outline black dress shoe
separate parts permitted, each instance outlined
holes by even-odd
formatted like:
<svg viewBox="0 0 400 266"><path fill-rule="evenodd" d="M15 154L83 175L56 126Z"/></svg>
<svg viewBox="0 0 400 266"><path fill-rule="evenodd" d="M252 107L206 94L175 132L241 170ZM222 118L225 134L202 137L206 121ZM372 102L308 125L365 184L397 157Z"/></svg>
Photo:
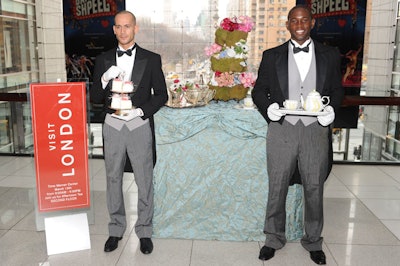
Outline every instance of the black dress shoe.
<svg viewBox="0 0 400 266"><path fill-rule="evenodd" d="M140 249L143 254L150 254L153 250L153 244L151 238L140 238Z"/></svg>
<svg viewBox="0 0 400 266"><path fill-rule="evenodd" d="M324 252L321 250L317 250L319 251L310 251L310 256L311 258L316 264L321 265L325 265L326 263L326 258Z"/></svg>
<svg viewBox="0 0 400 266"><path fill-rule="evenodd" d="M275 251L275 249L270 247L265 246L264 245L260 251L259 258L259 259L264 261L267 260L271 259L274 255Z"/></svg>
<svg viewBox="0 0 400 266"><path fill-rule="evenodd" d="M106 242L105 244L104 251L106 252L110 252L114 250L118 247L118 241L122 239L122 237L118 237L110 236Z"/></svg>

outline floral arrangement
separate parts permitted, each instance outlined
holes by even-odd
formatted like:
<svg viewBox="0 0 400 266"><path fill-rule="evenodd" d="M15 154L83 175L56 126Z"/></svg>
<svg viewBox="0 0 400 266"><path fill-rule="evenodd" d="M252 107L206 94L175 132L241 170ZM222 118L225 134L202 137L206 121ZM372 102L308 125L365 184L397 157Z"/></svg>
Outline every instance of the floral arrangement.
<svg viewBox="0 0 400 266"><path fill-rule="evenodd" d="M201 78L200 82L194 82L191 80L187 80L177 78L173 79L168 88L170 92L169 98L169 102L170 106L177 107L185 107L189 103L195 106L201 101L201 105L207 104L214 97L215 91L209 89L209 85L203 84L203 80Z"/></svg>
<svg viewBox="0 0 400 266"><path fill-rule="evenodd" d="M240 85L240 84L247 88L253 87L256 79L254 74L250 72L237 73L231 72L224 72L216 71L213 76L213 80L209 83L214 86L225 87L231 87L236 85Z"/></svg>
<svg viewBox="0 0 400 266"><path fill-rule="evenodd" d="M202 73L198 82L188 79L180 79L177 76L169 80L168 93L168 101L167 105L171 107L178 108L184 108L190 106L203 106L208 104L210 100L212 100L215 94L215 90L209 88L204 82Z"/></svg>
<svg viewBox="0 0 400 266"><path fill-rule="evenodd" d="M186 91L195 87L199 87L199 85L190 80L186 80L174 79L172 83L169 88L171 92L182 92Z"/></svg>
<svg viewBox="0 0 400 266"><path fill-rule="evenodd" d="M255 74L247 72L247 62L249 47L246 40L249 32L253 29L255 24L251 18L247 16L239 16L241 17L226 18L221 21L219 26L216 30L215 35L215 43L205 48L205 55L210 56L212 75L209 84L211 88L216 90L215 100L227 100L234 99L238 100L242 99L246 96L248 89L255 85Z"/></svg>
<svg viewBox="0 0 400 266"><path fill-rule="evenodd" d="M247 16L239 16L239 18L235 17L231 18L225 18L221 21L220 26L223 29L228 31L232 31L236 30L246 32L250 32L253 28L255 24L251 18Z"/></svg>

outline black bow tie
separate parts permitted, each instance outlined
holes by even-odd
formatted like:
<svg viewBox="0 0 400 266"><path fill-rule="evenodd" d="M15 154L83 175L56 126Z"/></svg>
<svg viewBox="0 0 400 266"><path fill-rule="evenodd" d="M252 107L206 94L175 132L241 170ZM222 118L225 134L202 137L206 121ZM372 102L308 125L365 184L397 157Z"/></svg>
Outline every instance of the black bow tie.
<svg viewBox="0 0 400 266"><path fill-rule="evenodd" d="M300 47L296 47L294 43L291 41L290 41L293 46L293 53L295 54L302 51L308 53L309 51L309 46L311 43L311 41L309 42L307 46L302 48Z"/></svg>
<svg viewBox="0 0 400 266"><path fill-rule="evenodd" d="M117 49L117 53L118 57L120 57L124 55L124 54L128 54L126 55L130 56L132 55L132 51L136 48L136 42L132 48L125 51L123 51L118 48Z"/></svg>
<svg viewBox="0 0 400 266"><path fill-rule="evenodd" d="M124 55L124 54L128 54L126 55L131 56L132 54L132 49L129 49L125 51L119 50L117 50L117 54L119 58L120 57Z"/></svg>

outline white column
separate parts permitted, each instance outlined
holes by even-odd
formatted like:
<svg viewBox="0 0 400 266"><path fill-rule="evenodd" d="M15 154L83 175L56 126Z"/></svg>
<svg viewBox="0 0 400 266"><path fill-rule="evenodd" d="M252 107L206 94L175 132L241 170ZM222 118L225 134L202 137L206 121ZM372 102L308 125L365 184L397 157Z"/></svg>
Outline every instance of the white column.
<svg viewBox="0 0 400 266"><path fill-rule="evenodd" d="M59 78L62 81L66 81L65 57L64 38L63 13L63 0L57 0L48 1L44 0L37 0L36 5L37 33L38 39L39 70L39 74L40 82L56 82Z"/></svg>
<svg viewBox="0 0 400 266"><path fill-rule="evenodd" d="M396 19L397 1L389 0L369 0L371 9L367 10L370 14L371 22L369 28L365 29L369 32L369 39L364 40L369 44L367 61L367 77L366 96L389 96L389 92L391 85L394 50L396 31ZM380 135L386 135L387 125L387 114L388 108L385 106L365 106L365 110L366 118L364 122L365 128L374 132Z"/></svg>

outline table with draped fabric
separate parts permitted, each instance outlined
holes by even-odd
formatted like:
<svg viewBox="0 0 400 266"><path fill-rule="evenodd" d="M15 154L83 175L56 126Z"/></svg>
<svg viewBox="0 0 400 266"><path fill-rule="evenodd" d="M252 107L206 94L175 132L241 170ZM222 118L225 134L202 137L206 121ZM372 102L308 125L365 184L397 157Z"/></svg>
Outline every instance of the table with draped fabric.
<svg viewBox="0 0 400 266"><path fill-rule="evenodd" d="M228 102L213 102L203 107L179 109L164 107L155 115L155 124L157 147L157 161L154 174L154 198L155 210L153 222L154 226L154 237L235 241L265 241L265 236L263 231L268 190L268 177L266 167L266 140L267 124L257 110L245 110L237 107L238 103L234 101ZM303 210L302 187L298 185L290 186L287 199L286 233L288 240L299 239L303 233Z"/></svg>

